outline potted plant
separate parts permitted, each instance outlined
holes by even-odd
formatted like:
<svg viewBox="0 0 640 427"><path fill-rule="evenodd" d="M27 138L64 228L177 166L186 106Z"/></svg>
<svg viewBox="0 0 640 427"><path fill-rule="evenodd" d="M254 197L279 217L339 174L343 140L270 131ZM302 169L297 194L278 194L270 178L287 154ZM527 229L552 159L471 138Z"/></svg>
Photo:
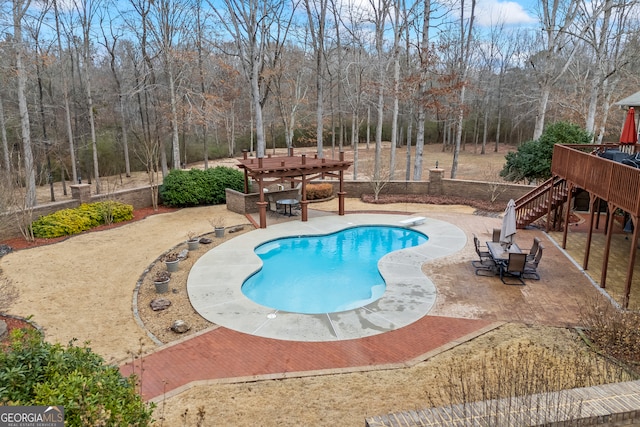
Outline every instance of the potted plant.
<svg viewBox="0 0 640 427"><path fill-rule="evenodd" d="M195 232L191 231L190 230L187 234L187 240L188 250L190 251L197 250L199 246L199 239Z"/></svg>
<svg viewBox="0 0 640 427"><path fill-rule="evenodd" d="M224 237L225 225L225 218L222 216L218 216L213 218L210 220L211 225L214 227L215 235L218 239Z"/></svg>
<svg viewBox="0 0 640 427"><path fill-rule="evenodd" d="M165 263L168 272L174 272L178 270L179 259L178 254L179 253L173 252L169 252L162 257L162 261Z"/></svg>
<svg viewBox="0 0 640 427"><path fill-rule="evenodd" d="M171 272L164 270L160 270L154 275L153 280L155 287L157 293L166 293L169 289L168 285L171 277Z"/></svg>

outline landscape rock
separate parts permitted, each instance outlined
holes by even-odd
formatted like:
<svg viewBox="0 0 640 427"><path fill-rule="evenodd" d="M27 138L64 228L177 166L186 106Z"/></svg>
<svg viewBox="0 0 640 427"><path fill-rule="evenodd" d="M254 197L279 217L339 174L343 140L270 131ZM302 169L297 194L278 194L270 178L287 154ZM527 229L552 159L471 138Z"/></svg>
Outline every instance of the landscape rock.
<svg viewBox="0 0 640 427"><path fill-rule="evenodd" d="M179 252L178 257L179 260L184 260L188 258L189 254L189 253L188 249L184 249Z"/></svg>
<svg viewBox="0 0 640 427"><path fill-rule="evenodd" d="M0 244L0 257L12 252L13 250L14 249L5 244Z"/></svg>
<svg viewBox="0 0 640 427"><path fill-rule="evenodd" d="M153 311L159 311L163 310L167 308L171 305L171 301L167 299L161 298L155 298L157 299L153 299L150 303L150 307L151 307Z"/></svg>
<svg viewBox="0 0 640 427"><path fill-rule="evenodd" d="M190 326L185 322L182 320L175 320L171 327L171 331L181 334L186 332L190 330Z"/></svg>
<svg viewBox="0 0 640 427"><path fill-rule="evenodd" d="M8 336L8 327L6 322L1 320L0 321L0 342Z"/></svg>
<svg viewBox="0 0 640 427"><path fill-rule="evenodd" d="M239 225L228 229L228 232L231 233L235 233L243 230L245 226Z"/></svg>
<svg viewBox="0 0 640 427"><path fill-rule="evenodd" d="M198 241L202 244L210 244L214 241L212 239L204 237L203 237Z"/></svg>

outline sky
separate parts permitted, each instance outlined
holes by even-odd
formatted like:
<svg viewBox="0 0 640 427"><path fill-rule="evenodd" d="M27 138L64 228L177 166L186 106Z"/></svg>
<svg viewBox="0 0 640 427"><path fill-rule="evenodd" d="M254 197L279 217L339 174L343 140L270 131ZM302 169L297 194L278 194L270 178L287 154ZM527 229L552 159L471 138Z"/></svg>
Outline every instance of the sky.
<svg viewBox="0 0 640 427"><path fill-rule="evenodd" d="M529 25L537 22L536 9L536 0L478 0L476 14L476 24L480 26L490 26L495 25L501 22L507 25L511 25L515 26L522 25Z"/></svg>

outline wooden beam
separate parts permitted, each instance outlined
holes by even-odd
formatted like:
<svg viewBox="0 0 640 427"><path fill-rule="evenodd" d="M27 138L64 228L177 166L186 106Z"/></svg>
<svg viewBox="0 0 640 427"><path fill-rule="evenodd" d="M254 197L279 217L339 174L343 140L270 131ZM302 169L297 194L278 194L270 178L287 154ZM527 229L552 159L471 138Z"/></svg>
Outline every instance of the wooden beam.
<svg viewBox="0 0 640 427"><path fill-rule="evenodd" d="M636 254L637 254L638 238L639 227L638 220L639 217L635 215L630 215L632 221L634 226L633 236L632 238L626 278L624 295L623 298L623 308L628 309L630 297L630 293L634 270Z"/></svg>
<svg viewBox="0 0 640 427"><path fill-rule="evenodd" d="M583 263L583 269L588 270L588 264L591 244L593 232L594 218L594 208L597 201L599 205L599 199L595 194L589 193L590 201L590 210L589 223L586 243L585 246L585 253Z"/></svg>
<svg viewBox="0 0 640 427"><path fill-rule="evenodd" d="M603 255L603 263L601 271L601 280L600 287L604 289L606 285L606 281L610 251L611 241L613 233L612 226L613 228L614 215L609 215L607 219L607 224L606 226L609 231L605 236L605 245ZM615 212L616 206L612 203L608 203L607 209L611 212Z"/></svg>

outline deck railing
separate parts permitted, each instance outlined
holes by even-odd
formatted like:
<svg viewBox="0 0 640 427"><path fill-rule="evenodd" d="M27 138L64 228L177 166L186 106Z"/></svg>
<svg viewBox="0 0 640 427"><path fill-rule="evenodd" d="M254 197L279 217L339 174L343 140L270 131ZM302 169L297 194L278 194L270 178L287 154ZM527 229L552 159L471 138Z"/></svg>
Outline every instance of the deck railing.
<svg viewBox="0 0 640 427"><path fill-rule="evenodd" d="M594 149L593 145L584 146L555 145L552 160L552 173L572 182L581 188L595 195L601 199L608 201L627 212L637 216L640 215L640 169L629 166L583 151L585 148Z"/></svg>

